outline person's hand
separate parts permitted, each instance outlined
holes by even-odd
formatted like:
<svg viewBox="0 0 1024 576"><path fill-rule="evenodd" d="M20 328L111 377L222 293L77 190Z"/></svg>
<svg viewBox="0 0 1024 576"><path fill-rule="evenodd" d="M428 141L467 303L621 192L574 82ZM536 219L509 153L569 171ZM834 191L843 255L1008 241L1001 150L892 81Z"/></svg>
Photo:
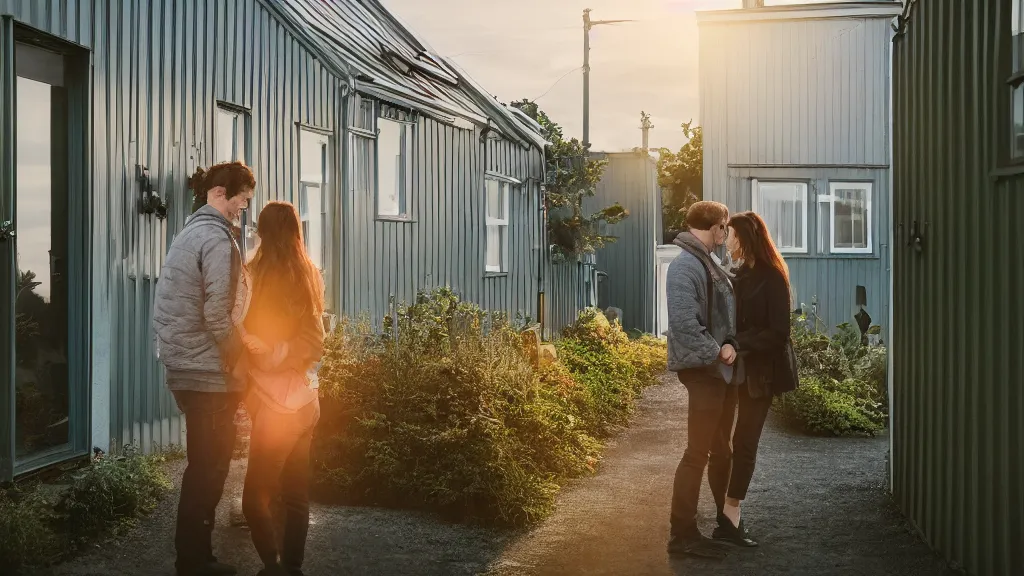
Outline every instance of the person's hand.
<svg viewBox="0 0 1024 576"><path fill-rule="evenodd" d="M272 353L272 349L258 337L253 335L247 335L243 337L243 342L249 352L255 355L264 355Z"/></svg>
<svg viewBox="0 0 1024 576"><path fill-rule="evenodd" d="M730 344L726 344L721 347L719 356L720 360L727 365L732 365L735 361L737 353L734 347Z"/></svg>
<svg viewBox="0 0 1024 576"><path fill-rule="evenodd" d="M247 355L243 353L239 358L230 371L232 377L238 380L247 380L250 367L250 363Z"/></svg>
<svg viewBox="0 0 1024 576"><path fill-rule="evenodd" d="M286 342L279 342L266 354L258 356L255 360L259 369L266 372L274 371L281 367L287 358L289 349Z"/></svg>

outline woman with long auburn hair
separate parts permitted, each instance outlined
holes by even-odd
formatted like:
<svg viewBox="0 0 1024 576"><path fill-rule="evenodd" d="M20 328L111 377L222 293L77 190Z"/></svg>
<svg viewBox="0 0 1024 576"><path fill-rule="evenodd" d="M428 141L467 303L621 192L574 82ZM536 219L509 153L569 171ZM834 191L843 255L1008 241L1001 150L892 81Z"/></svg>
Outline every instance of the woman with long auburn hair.
<svg viewBox="0 0 1024 576"><path fill-rule="evenodd" d="M309 502L310 448L314 428L320 416L316 367L323 353L324 331L322 320L324 305L324 286L320 272L307 254L302 236L298 212L291 203L271 202L260 211L257 226L259 245L249 265L253 289L250 306L245 321L245 342L251 354L250 387L246 403L252 422L249 461L243 494L243 509L255 548L265 566L260 575L301 575L309 521ZM285 520L283 540L276 539L270 505L278 494L284 506Z"/></svg>
<svg viewBox="0 0 1024 576"><path fill-rule="evenodd" d="M758 546L750 537L741 518L740 506L745 497L754 471L759 441L774 396L796 389L796 365L790 338L791 328L790 320L791 302L788 267L779 252L763 219L753 211L734 214L729 221L727 247L736 266L734 285L737 305L736 348L738 357L737 372L742 375L738 401L738 416L733 433L732 470L724 506L718 520L718 527L712 535L717 539L730 541L741 546Z"/></svg>

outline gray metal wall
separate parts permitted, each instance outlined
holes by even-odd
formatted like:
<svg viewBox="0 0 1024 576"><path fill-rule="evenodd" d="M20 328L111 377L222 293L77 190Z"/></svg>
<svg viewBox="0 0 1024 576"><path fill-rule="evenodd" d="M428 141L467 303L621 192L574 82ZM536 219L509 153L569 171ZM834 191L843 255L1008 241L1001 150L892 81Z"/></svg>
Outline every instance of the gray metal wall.
<svg viewBox="0 0 1024 576"><path fill-rule="evenodd" d="M101 447L138 442L144 446L183 442L180 416L162 381L162 372L153 354L150 321L153 289L165 249L192 202L184 184L195 167L212 162L214 116L218 99L251 109L250 161L258 180L256 207L270 199L292 199L297 179L295 171L296 122L333 128L337 83L256 0L197 0L189 3L166 0L42 0L36 1L0 0L0 12L11 13L21 22L88 47L93 51L92 261L93 291L92 363L93 443ZM151 216L139 215L134 206L140 192L134 178L135 163L145 164L171 205L171 217L162 222Z"/></svg>
<svg viewBox="0 0 1024 576"><path fill-rule="evenodd" d="M592 154L593 159L609 161L594 196L585 200L584 207L588 213L610 206L617 202L628 210L630 216L617 224L605 226L603 233L618 239L596 251L597 270L608 275L599 280L599 294L603 299L600 305L620 308L623 314L622 323L625 329L650 333L654 331L656 307L655 294L656 275L655 250L661 239L662 218L661 191L657 181L657 164L649 155L637 152Z"/></svg>
<svg viewBox="0 0 1024 576"><path fill-rule="evenodd" d="M93 50L92 262L93 288L92 364L93 444L103 448L137 442L147 450L156 445L182 442L182 420L162 380L162 370L154 356L150 326L153 292L165 250L189 210L191 200L185 183L196 167L213 163L213 129L218 100L251 110L248 160L258 178L252 216L269 200L294 200L298 184L298 123L334 132L335 182L341 182L339 166L349 166L342 154L346 123L340 120L344 99L337 79L317 61L259 0L42 0L36 1L0 0L0 13L13 13L18 20ZM549 269L541 244L542 217L539 179L543 174L543 153L499 140L480 141L480 130L454 128L421 115L417 132L418 169L412 204L414 223L375 221L371 199L356 197L344 209L337 203L330 211L343 219L338 237L341 250L330 249L341 285L329 287L344 313L380 318L387 312L389 295L409 301L418 289L447 285L483 307L537 317L539 275ZM484 169L520 179L525 185L510 197L510 273L484 277ZM167 221L136 213L139 191L133 175L136 162L146 165L171 207ZM547 299L559 318L575 314L581 280L564 267L555 267L557 277Z"/></svg>
<svg viewBox="0 0 1024 576"><path fill-rule="evenodd" d="M896 227L894 263L893 492L901 508L934 547L975 576L1024 575L1024 417L1024 307L1021 296L1024 285L1024 238L1019 229L1024 216L1024 170L1007 162L1013 123L1010 114L1011 1L979 2L934 0L911 2L905 30L894 43L894 218Z"/></svg>
<svg viewBox="0 0 1024 576"><path fill-rule="evenodd" d="M542 152L505 141L488 138L482 143L479 130L460 129L421 115L417 121L414 182L410 202L410 222L377 220L372 192L351 190L351 206L342 246L347 260L343 280L343 310L351 316L365 315L377 323L389 310L389 297L394 296L398 304L412 302L418 290L449 286L465 299L488 309L522 314L536 320L541 257L542 211L539 186L544 173ZM523 181L509 195L508 273L485 273L486 215L484 184L485 170Z"/></svg>
<svg viewBox="0 0 1024 576"><path fill-rule="evenodd" d="M725 203L734 211L751 209L750 178L803 180L809 183L808 256L786 254L798 305L818 300L818 313L829 328L852 319L856 285L865 286L873 324L888 326L888 272L890 257L889 189L889 76L890 18L783 19L768 21L702 22L700 28L701 122L704 132L704 198ZM826 232L827 216L820 219L815 194L828 194L828 181L841 179L872 180L873 253L869 255L829 255L820 251L819 232Z"/></svg>

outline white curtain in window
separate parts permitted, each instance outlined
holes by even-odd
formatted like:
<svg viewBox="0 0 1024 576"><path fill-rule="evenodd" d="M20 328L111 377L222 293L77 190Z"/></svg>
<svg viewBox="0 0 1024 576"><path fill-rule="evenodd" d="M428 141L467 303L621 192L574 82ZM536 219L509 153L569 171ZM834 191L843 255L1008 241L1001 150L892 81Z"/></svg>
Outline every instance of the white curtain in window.
<svg viewBox="0 0 1024 576"><path fill-rule="evenodd" d="M807 215L806 184L787 182L762 182L754 181L755 210L765 221L778 248L783 251L806 251L806 221Z"/></svg>

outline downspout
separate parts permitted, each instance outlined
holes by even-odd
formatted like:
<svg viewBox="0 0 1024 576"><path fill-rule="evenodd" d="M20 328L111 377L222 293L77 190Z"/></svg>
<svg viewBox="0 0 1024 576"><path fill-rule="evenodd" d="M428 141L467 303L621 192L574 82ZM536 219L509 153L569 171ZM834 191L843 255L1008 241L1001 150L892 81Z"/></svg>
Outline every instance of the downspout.
<svg viewBox="0 0 1024 576"><path fill-rule="evenodd" d="M539 224L540 252L538 259L538 294L537 305L541 339L545 339L546 317L546 297L545 276L544 272L547 264L550 252L547 242L547 224L546 193L547 181L546 158L546 146L540 148L541 158L541 168L542 174L539 180Z"/></svg>
<svg viewBox="0 0 1024 576"><path fill-rule="evenodd" d="M333 312L340 317L346 310L346 287L343 282L349 270L349 254L345 240L348 236L349 225L347 217L351 212L349 204L351 196L350 185L350 173L348 160L350 156L349 115L351 97L354 93L354 80L350 74L339 82L340 104L340 118L336 131L341 145L334 148L340 151L340 156L335 153L336 165L333 173L340 176L335 179L339 184L335 197L339 199L334 208L335 227L332 236L332 249L337 249L338 253L337 263L331 275L336 308Z"/></svg>

